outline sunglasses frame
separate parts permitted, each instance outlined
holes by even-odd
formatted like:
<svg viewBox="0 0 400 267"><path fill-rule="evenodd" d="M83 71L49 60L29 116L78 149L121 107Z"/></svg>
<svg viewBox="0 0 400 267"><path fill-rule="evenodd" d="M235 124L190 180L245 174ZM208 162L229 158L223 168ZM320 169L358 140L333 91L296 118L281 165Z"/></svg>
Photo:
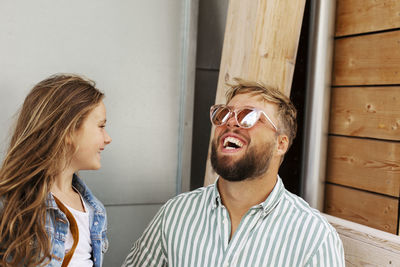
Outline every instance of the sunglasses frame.
<svg viewBox="0 0 400 267"><path fill-rule="evenodd" d="M221 126L226 124L232 116L233 113L237 124L240 128L249 129L253 127L258 121L260 117L262 113L271 125L272 125L276 132L278 132L278 128L277 127L272 121L267 114L263 111L254 107L249 106L245 106L234 110L228 106L223 104L219 104L211 106L210 111L210 119L213 125L217 126ZM256 112L257 115L257 119L254 123L254 124L249 127L244 127L238 122L237 115L241 111L245 109L249 109ZM228 116L226 121L218 125L213 122L213 114L215 114L215 110L216 110L221 107L228 109L229 113L227 114Z"/></svg>

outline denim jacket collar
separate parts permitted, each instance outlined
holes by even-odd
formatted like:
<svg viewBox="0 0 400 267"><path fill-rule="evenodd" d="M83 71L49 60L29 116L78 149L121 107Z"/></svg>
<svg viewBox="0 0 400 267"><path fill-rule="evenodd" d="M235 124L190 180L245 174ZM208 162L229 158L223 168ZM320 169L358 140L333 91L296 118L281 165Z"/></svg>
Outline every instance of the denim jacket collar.
<svg viewBox="0 0 400 267"><path fill-rule="evenodd" d="M72 184L78 191L81 195L84 200L92 206L96 213L105 214L105 207L98 203L101 203L93 194L90 190L76 174L74 174L73 177ZM54 199L53 195L49 192L46 202L48 209L58 209L58 207Z"/></svg>
<svg viewBox="0 0 400 267"><path fill-rule="evenodd" d="M92 244L92 256L94 267L101 267L103 260L103 254L108 250L107 227L107 222L106 211L103 205L92 193L80 178L74 174L72 182L72 185L78 190L88 207L89 216L90 234ZM50 267L61 266L61 263L65 254L65 237L68 231L68 220L66 216L58 207L52 194L50 192L46 201L47 206L46 227L52 246L51 251L52 258L50 263L45 267Z"/></svg>

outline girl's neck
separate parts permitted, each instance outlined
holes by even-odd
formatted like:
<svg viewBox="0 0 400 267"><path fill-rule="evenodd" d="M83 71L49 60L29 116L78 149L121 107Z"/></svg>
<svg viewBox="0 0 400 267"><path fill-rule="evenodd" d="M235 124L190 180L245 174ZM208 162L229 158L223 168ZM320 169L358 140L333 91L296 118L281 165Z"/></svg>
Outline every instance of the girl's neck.
<svg viewBox="0 0 400 267"><path fill-rule="evenodd" d="M64 204L74 209L84 212L85 210L79 194L74 190L72 186L72 182L74 171L66 169L60 174L56 177L51 187L51 193L56 197Z"/></svg>
<svg viewBox="0 0 400 267"><path fill-rule="evenodd" d="M51 187L51 192L54 193L68 193L66 194L74 192L73 191L72 186L72 181L74 173L74 171L73 170L65 169L65 170L55 177L55 179Z"/></svg>

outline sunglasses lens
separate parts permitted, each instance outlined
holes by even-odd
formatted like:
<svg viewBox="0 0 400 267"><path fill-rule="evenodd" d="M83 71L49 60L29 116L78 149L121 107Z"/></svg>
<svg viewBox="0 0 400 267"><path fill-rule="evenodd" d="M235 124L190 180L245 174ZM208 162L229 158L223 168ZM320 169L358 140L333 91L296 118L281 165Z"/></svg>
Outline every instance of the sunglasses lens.
<svg viewBox="0 0 400 267"><path fill-rule="evenodd" d="M213 124L218 126L224 124L228 120L230 116L230 112L228 108L221 106L214 108L211 113L211 119Z"/></svg>
<svg viewBox="0 0 400 267"><path fill-rule="evenodd" d="M253 126L258 120L258 113L254 110L246 108L241 110L237 113L237 119L239 126L240 126L244 128L249 128Z"/></svg>

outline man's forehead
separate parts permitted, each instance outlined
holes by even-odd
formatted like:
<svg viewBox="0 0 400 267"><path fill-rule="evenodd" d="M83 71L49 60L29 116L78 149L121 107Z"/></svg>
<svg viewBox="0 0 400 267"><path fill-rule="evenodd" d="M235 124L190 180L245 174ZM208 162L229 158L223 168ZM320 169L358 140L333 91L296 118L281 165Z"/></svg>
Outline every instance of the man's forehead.
<svg viewBox="0 0 400 267"><path fill-rule="evenodd" d="M241 93L243 94L238 94L233 97L227 104L227 106L235 107L235 108L243 106L251 106L259 108L266 108L269 106L276 106L276 104L266 100L261 94L247 93Z"/></svg>

